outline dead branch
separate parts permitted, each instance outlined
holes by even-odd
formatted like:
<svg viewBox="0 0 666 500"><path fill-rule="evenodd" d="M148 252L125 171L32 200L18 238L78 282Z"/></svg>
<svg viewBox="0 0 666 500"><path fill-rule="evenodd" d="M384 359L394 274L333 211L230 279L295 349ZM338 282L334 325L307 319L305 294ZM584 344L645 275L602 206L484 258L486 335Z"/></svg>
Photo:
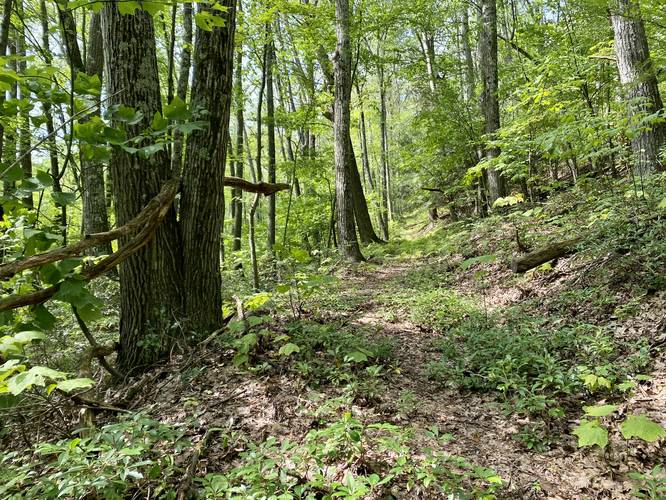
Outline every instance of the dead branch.
<svg viewBox="0 0 666 500"><path fill-rule="evenodd" d="M238 177L226 176L223 181L225 187L231 187L238 188L244 191L261 194L268 196L280 191L291 189L291 184L279 183L270 183L262 182L254 183Z"/></svg>
<svg viewBox="0 0 666 500"><path fill-rule="evenodd" d="M514 273L523 273L546 262L571 253L575 252L575 245L580 242L582 238L578 237L573 239L557 242L538 249L521 257L514 257L511 263L511 268Z"/></svg>

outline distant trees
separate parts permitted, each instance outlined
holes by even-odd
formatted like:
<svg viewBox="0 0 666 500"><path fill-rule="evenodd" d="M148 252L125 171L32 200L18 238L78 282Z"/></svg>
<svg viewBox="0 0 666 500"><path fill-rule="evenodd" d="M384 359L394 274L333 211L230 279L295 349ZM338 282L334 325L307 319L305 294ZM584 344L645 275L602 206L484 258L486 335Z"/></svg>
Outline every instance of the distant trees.
<svg viewBox="0 0 666 500"><path fill-rule="evenodd" d="M635 172L640 175L650 174L660 167L659 158L659 150L666 142L666 124L663 120L646 124L640 122L664 109L655 72L651 58L647 38L638 0L614 0L611 10L611 19L613 28L618 71L629 109L637 116L639 131L631 142L635 160Z"/></svg>

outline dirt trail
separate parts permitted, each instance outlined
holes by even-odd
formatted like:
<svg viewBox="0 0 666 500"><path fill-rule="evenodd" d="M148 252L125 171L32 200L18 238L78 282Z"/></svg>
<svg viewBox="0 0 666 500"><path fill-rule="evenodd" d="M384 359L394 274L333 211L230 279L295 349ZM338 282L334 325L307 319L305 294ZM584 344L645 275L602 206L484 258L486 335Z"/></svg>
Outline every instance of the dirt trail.
<svg viewBox="0 0 666 500"><path fill-rule="evenodd" d="M383 410L384 414L391 414L390 402L398 401L406 393L414 395L414 409L401 423L409 423L417 428L427 429L437 426L440 432L454 434L454 440L445 447L447 452L464 457L473 463L496 470L509 485L506 498L550 498L554 499L593 498L631 498L631 483L611 479L612 468L599 451L583 451L578 449L573 438L564 436L563 442L544 453L531 452L515 439L521 425L529 422L506 414L499 403L490 395L471 394L437 387L426 377L424 366L440 357L430 344L439 335L420 328L409 321L407 313L396 321L387 321L380 302L375 298L395 286L405 274L415 271L424 261L390 263L371 271L359 271L344 277L345 283L353 283L348 293L365 299L349 319L353 324L372 328L396 340L396 354L401 373L390 376L387 391L382 399L388 404Z"/></svg>

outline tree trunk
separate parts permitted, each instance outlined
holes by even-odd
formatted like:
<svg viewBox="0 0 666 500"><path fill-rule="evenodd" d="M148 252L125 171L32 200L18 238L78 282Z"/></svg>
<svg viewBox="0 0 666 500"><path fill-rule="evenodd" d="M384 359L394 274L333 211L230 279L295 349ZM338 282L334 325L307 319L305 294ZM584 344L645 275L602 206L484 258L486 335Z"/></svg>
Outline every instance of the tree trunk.
<svg viewBox="0 0 666 500"><path fill-rule="evenodd" d="M275 55L275 50L272 38L272 34L269 26L267 26L266 33L267 38L266 59L266 90L267 112L268 152L268 182L275 183L276 179L276 156L275 133L275 110L273 76L273 71ZM276 199L274 194L269 196L268 205L267 245L269 253L273 253L273 249L276 239Z"/></svg>
<svg viewBox="0 0 666 500"><path fill-rule="evenodd" d="M183 3L183 37L182 41L180 65L176 93L179 98L185 102L187 98L187 92L189 83L191 64L191 47L193 39L192 16L192 3ZM183 145L184 137L182 132L176 131L174 134L174 142L172 150L171 164L174 175L179 175L182 170Z"/></svg>
<svg viewBox="0 0 666 500"><path fill-rule="evenodd" d="M485 132L488 140L494 140L497 131L500 127L500 119L498 95L498 56L496 0L481 0L481 8L482 28L479 41L480 63L483 79L482 107L485 120ZM499 198L505 195L505 184L502 175L493 168L487 168L488 200L490 207ZM491 159L499 156L499 149L495 147L488 147L486 151L486 157Z"/></svg>
<svg viewBox="0 0 666 500"><path fill-rule="evenodd" d="M27 179L32 177L32 154L30 153L31 143L30 118L29 109L25 107L20 111L19 128L19 154L21 158L21 166L24 178ZM23 24L19 22L19 27L16 28L16 44L18 60L18 68L19 74L24 75L27 69L26 54L25 29ZM30 209L34 208L33 192L30 192L22 198L24 205ZM30 100L30 92L26 90L24 86L18 86L18 99ZM17 4L17 10L22 19L23 17L23 5L21 0Z"/></svg>
<svg viewBox="0 0 666 500"><path fill-rule="evenodd" d="M358 184L360 185L360 177L357 169L353 168L351 160L353 153L351 146L350 125L351 72L350 17L349 0L335 0L337 45L334 61L334 86L335 90L334 111L334 143L336 171L336 190L337 222L339 237L339 247L344 258L353 261L358 262L363 260L357 239L354 222L354 206L353 197L357 197L358 193L351 192L354 187L353 170L355 170Z"/></svg>
<svg viewBox="0 0 666 500"><path fill-rule="evenodd" d="M464 59L465 69L464 73L465 77L464 85L465 91L465 98L467 103L471 103L474 99L475 81L475 71L471 48L470 46L469 27L469 13L468 8L465 4L463 7L461 35L463 56Z"/></svg>
<svg viewBox="0 0 666 500"><path fill-rule="evenodd" d="M3 5L3 10L2 19L0 23L0 57L6 56L9 39L9 33L13 3L13 0L4 0ZM0 122L0 162L4 162L4 148L5 132L4 125ZM6 95L3 90L0 94L0 109L4 104ZM0 207L0 221L4 215L4 210L1 204Z"/></svg>
<svg viewBox="0 0 666 500"><path fill-rule="evenodd" d="M244 100L242 82L243 52L243 47L241 46L237 50L236 61L235 88L234 92L236 101L236 157L235 175L240 178L243 178L244 163L243 159L244 155L243 147L244 139ZM240 189L236 188L232 191L233 195L232 202L234 206L233 241L232 248L233 251L240 251L242 238L243 212L243 193ZM238 4L240 12L242 6L239 0Z"/></svg>
<svg viewBox="0 0 666 500"><path fill-rule="evenodd" d="M388 145L387 119L386 98L386 82L384 76L384 68L380 62L378 68L380 103L380 123L381 147L380 162L382 187L381 192L381 203L380 221L384 239L388 241L389 235L389 229L388 225L390 217L389 204L389 182Z"/></svg>
<svg viewBox="0 0 666 500"><path fill-rule="evenodd" d="M171 208L150 244L123 262L120 267L120 345L117 361L120 371L126 373L145 369L168 354L174 338L179 334L179 320L183 312L182 264L179 234L176 223L175 210ZM108 85L109 104L130 106L143 113L143 119L135 125L125 125L128 136L133 137L148 129L155 113L161 111L161 102L153 21L151 15L140 9L133 15L121 15L117 8L117 0L111 0L102 11L102 24ZM113 147L109 167L112 173L117 225L123 225L139 213L145 204L159 192L161 186L172 175L166 152L161 151L146 159L129 153L118 147Z"/></svg>
<svg viewBox="0 0 666 500"><path fill-rule="evenodd" d="M60 173L56 140L54 132L54 125L52 107L50 102L43 102L43 107L48 140L47 141L49 152L49 160L51 176L53 180L53 193L62 193L62 189L60 181ZM45 0L40 0L40 21L42 29L42 37L43 51L45 62L49 66L52 62L52 55L50 49L50 44L48 26L48 14ZM56 221L61 228L63 237L63 245L67 245L67 210L66 206L56 202L55 206L60 211L59 216Z"/></svg>
<svg viewBox="0 0 666 500"><path fill-rule="evenodd" d="M663 107L655 71L650 57L649 48L638 0L616 0L611 16L620 81L624 88L628 106L632 115L639 121L645 116L659 112ZM662 167L659 163L659 150L666 140L666 123L654 123L647 127L641 126L641 132L636 135L631 144L635 159L635 174L640 175L648 174Z"/></svg>
<svg viewBox="0 0 666 500"><path fill-rule="evenodd" d="M223 318L222 311L220 260L222 217L224 165L225 167L231 98L235 21L235 0L224 0L221 5L229 9L223 14L206 4L199 4L199 12L224 17L224 27L216 27L211 31L198 29L196 36L194 74L192 92L192 108L197 109L207 109L209 125L205 130L194 131L188 138L183 179L183 193L181 199L181 218L183 241L183 261L187 317L189 328L201 334L219 328Z"/></svg>
<svg viewBox="0 0 666 500"><path fill-rule="evenodd" d="M103 164L93 161L81 160L81 180L83 195L83 227L86 234L105 232L109 230L109 224L105 196L105 186ZM98 75L101 82L103 77L104 59L104 54L100 13L92 13L90 20L85 73L89 76ZM111 244L108 243L92 251L98 254L108 254L112 252ZM95 112L97 116L100 112L100 106L98 101L98 106Z"/></svg>

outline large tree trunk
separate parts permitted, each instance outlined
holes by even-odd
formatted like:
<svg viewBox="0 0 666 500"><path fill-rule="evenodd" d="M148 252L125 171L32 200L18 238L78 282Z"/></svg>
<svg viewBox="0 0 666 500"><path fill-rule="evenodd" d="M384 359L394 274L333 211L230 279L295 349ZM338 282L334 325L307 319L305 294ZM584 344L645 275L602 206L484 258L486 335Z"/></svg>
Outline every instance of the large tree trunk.
<svg viewBox="0 0 666 500"><path fill-rule="evenodd" d="M616 0L611 15L620 81L625 90L627 102L632 114L638 120L647 115L651 115L661 110L663 105L659 91L655 71L650 58L648 43L638 1L634 0ZM660 168L658 155L660 147L666 142L666 123L655 123L632 138L632 148L635 158L635 174L640 175L648 174Z"/></svg>
<svg viewBox="0 0 666 500"><path fill-rule="evenodd" d="M479 43L480 63L483 81L482 107L485 120L485 132L489 140L493 140L500 125L500 119L498 93L498 56L496 0L481 0L481 10L482 26ZM490 206L500 197L505 196L505 183L502 175L493 168L487 168L488 201ZM488 147L486 151L486 158L496 158L499 154L499 149L495 147Z"/></svg>
<svg viewBox="0 0 666 500"><path fill-rule="evenodd" d="M180 238L175 215L175 209L171 208L156 233L154 241L120 265L120 346L117 361L120 371L127 373L144 369L168 354L174 338L180 333L177 329L183 312L182 265ZM109 104L130 106L143 113L143 119L135 125L126 125L127 137L134 137L149 128L155 113L162 111L153 21L149 14L141 10L132 15L121 15L116 7L117 0L106 3L102 13L102 26L108 86ZM149 200L159 192L161 186L171 175L170 162L165 152L161 151L146 159L114 147L109 166L113 178L114 200L117 225L123 225L137 215Z"/></svg>
<svg viewBox="0 0 666 500"><path fill-rule="evenodd" d="M183 192L181 200L181 218L183 242L183 255L186 307L189 328L201 334L219 327L223 319L222 312L220 260L223 193L223 182L230 112L235 24L235 0L224 0L221 5L229 9L223 14L206 4L199 4L200 12L224 17L224 27L216 27L211 32L198 28L196 38L194 73L192 92L192 108L208 110L208 129L195 131L188 137L183 180Z"/></svg>
<svg viewBox="0 0 666 500"><path fill-rule="evenodd" d="M350 125L351 73L350 18L349 0L336 0L336 28L337 44L334 62L334 86L335 90L334 111L334 126L336 177L336 190L337 222L339 237L339 246L343 256L349 260L358 262L363 260L357 239L354 222L354 210L353 197L359 193L352 193L353 185L353 171L356 172L357 181L360 186L360 177L357 169L353 168L351 160L353 153L351 146Z"/></svg>
<svg viewBox="0 0 666 500"><path fill-rule="evenodd" d="M177 85L176 94L181 100L186 101L191 69L191 48L193 37L192 16L192 3L184 3L183 8L183 35L181 53L180 66ZM182 132L176 131L174 134L174 141L171 160L172 170L175 175L179 175L182 169L183 144L184 138Z"/></svg>

